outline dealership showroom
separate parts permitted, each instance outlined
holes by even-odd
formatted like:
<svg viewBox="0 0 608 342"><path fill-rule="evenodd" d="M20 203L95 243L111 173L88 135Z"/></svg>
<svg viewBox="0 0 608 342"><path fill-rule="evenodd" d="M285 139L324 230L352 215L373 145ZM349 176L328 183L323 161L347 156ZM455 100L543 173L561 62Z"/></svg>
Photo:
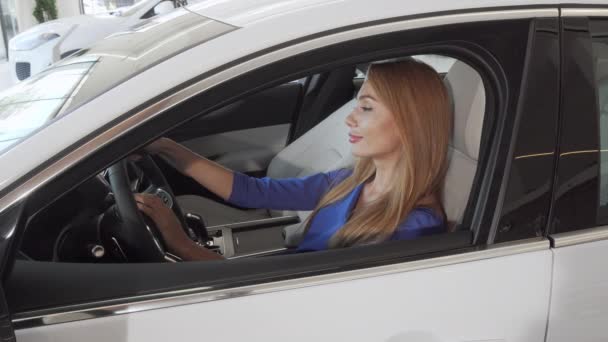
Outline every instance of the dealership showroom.
<svg viewBox="0 0 608 342"><path fill-rule="evenodd" d="M608 342L608 0L0 0L0 342L163 342L167 341L278 342Z"/></svg>

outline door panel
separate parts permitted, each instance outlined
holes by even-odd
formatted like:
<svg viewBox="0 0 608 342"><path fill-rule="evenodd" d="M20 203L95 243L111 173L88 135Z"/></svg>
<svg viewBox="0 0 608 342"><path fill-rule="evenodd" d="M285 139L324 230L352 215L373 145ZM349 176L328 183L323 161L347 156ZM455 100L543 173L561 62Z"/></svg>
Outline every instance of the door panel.
<svg viewBox="0 0 608 342"><path fill-rule="evenodd" d="M599 241L554 249L553 284L551 299L551 307L547 338L546 342L597 341L602 341L606 339L606 328L608 324L608 291L608 274L606 270L608 266L608 241Z"/></svg>
<svg viewBox="0 0 608 342"><path fill-rule="evenodd" d="M415 341L419 342L460 341L486 341L535 342L544 340L549 299L552 253L548 250L543 250L464 263L372 277L299 288L188 305L54 325L16 331L19 342L49 340L76 341L217 341L366 341Z"/></svg>

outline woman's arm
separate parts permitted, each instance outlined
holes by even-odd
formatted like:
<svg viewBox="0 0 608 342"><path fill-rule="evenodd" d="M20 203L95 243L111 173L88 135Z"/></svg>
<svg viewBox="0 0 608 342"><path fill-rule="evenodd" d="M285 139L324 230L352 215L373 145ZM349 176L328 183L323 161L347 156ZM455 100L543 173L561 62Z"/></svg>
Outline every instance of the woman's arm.
<svg viewBox="0 0 608 342"><path fill-rule="evenodd" d="M244 174L232 171L191 151L185 147L167 138L162 138L145 147L147 151L160 155L182 173L194 179L200 184L226 201L239 206L249 208L260 208L278 210L312 210L321 198L330 187L348 176L352 171L344 169L323 173L301 178L275 179L250 177Z"/></svg>
<svg viewBox="0 0 608 342"><path fill-rule="evenodd" d="M232 190L234 175L232 171L195 153L187 148L167 138L161 138L147 146L146 150L151 153L157 154L174 166L179 171L183 174L192 178L200 184L223 199L228 200Z"/></svg>
<svg viewBox="0 0 608 342"><path fill-rule="evenodd" d="M328 191L331 186L336 184L344 179L351 171L342 169L326 173L320 173L306 177L298 178L275 179L267 177L259 178L250 177L240 173L234 173L233 183L233 189L228 202L244 207L253 208L261 208L277 210L313 210L316 206L323 195Z"/></svg>

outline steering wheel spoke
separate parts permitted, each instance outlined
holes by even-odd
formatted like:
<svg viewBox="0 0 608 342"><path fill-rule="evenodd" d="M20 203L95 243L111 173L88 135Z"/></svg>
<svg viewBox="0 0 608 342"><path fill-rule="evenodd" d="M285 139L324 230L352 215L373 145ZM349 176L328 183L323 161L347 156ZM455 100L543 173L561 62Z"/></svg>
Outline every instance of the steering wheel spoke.
<svg viewBox="0 0 608 342"><path fill-rule="evenodd" d="M126 158L111 166L108 170L108 177L115 201L115 210L107 211L117 216L108 227L108 234L121 242L122 252L129 261L168 262L162 236L153 221L139 211L133 195L139 192L154 194L160 198L167 207L171 208L182 225L182 227L189 237L193 230L187 226L185 218L168 182L152 158L147 154L143 154L136 162L130 158Z"/></svg>

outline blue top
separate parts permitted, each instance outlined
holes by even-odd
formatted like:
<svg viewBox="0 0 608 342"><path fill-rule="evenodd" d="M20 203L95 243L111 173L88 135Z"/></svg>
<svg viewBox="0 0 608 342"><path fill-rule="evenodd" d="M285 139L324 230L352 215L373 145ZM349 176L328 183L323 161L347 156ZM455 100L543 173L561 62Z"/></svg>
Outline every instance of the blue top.
<svg viewBox="0 0 608 342"><path fill-rule="evenodd" d="M262 178L250 177L235 171L232 191L228 201L233 204L248 208L262 208L276 210L313 210L326 192L351 174L353 170L342 169L330 172L318 174L302 178L273 179L268 177ZM320 250L327 249L329 240L346 222L358 199L364 184L360 184L351 193L340 200L320 209L312 219L309 229L298 247L298 251ZM421 207L414 209L398 227L390 240L400 240L413 239L421 236L438 233L445 231L443 221L432 209Z"/></svg>

